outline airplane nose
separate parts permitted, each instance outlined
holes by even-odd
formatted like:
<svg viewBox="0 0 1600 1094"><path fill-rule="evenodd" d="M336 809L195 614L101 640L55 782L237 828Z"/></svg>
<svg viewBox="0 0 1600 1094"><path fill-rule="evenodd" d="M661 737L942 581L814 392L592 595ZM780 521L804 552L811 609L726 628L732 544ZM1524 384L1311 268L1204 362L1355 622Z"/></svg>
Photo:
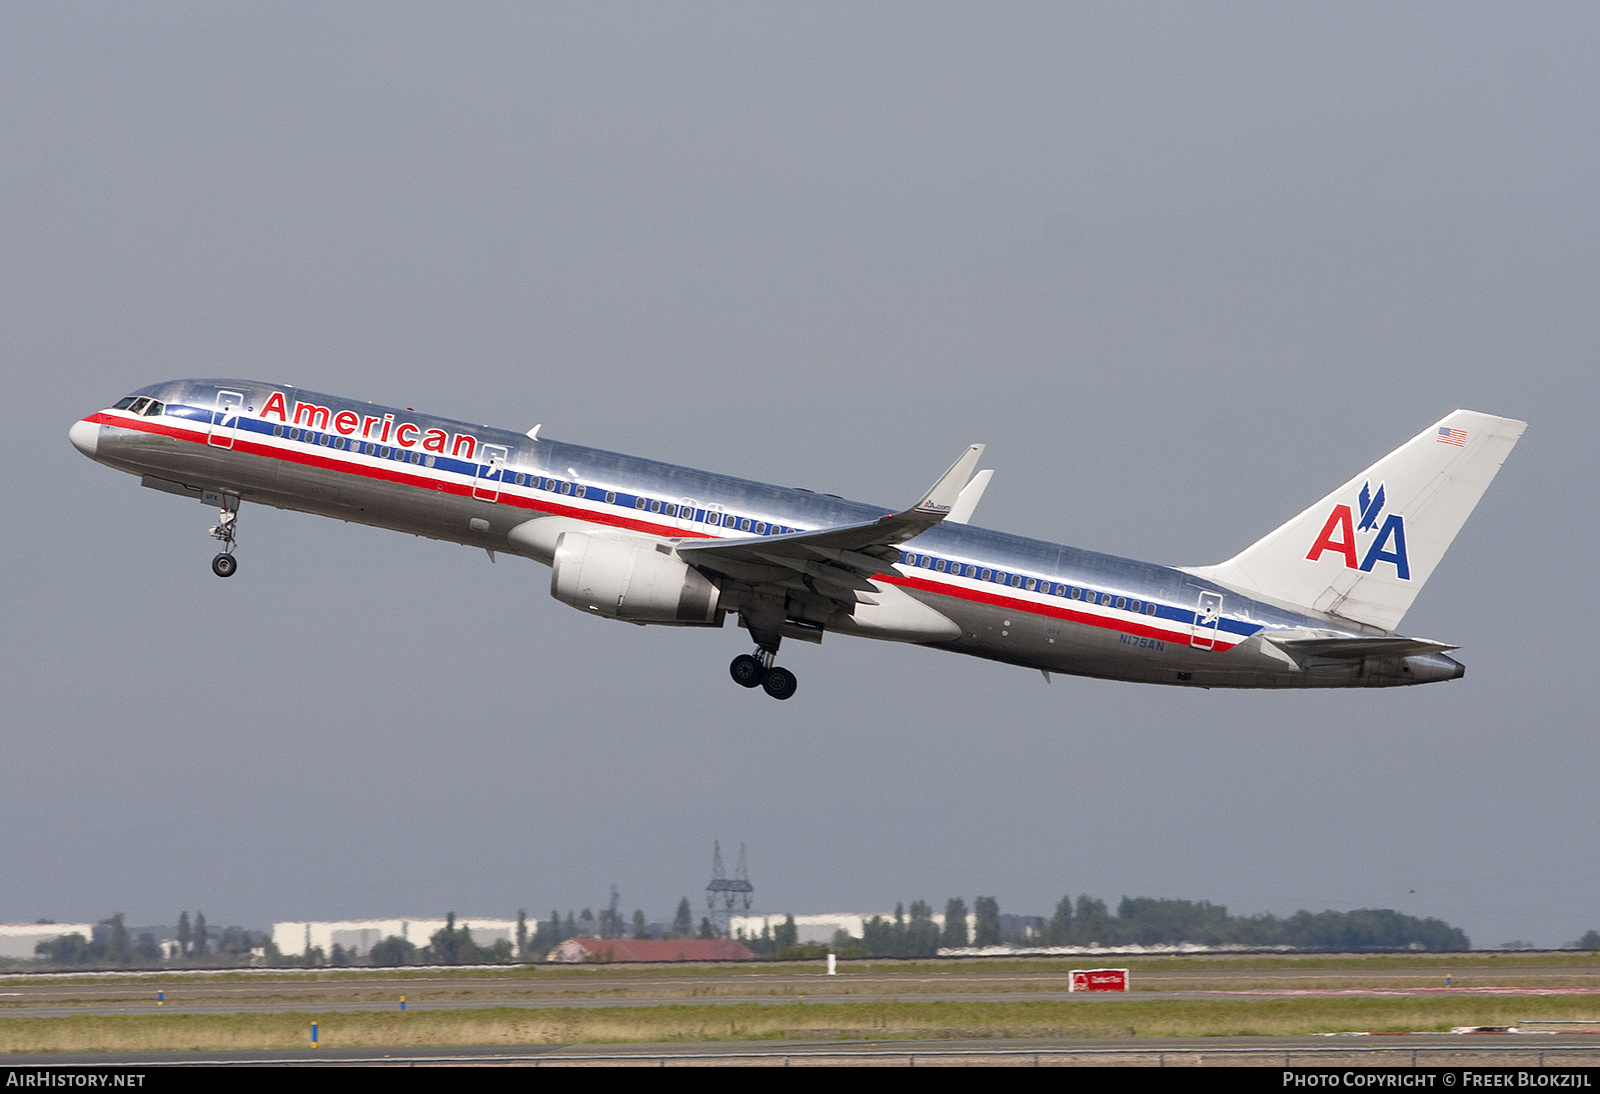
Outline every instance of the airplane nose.
<svg viewBox="0 0 1600 1094"><path fill-rule="evenodd" d="M69 428L69 438L74 447L86 456L92 459L96 456L100 426L81 419Z"/></svg>

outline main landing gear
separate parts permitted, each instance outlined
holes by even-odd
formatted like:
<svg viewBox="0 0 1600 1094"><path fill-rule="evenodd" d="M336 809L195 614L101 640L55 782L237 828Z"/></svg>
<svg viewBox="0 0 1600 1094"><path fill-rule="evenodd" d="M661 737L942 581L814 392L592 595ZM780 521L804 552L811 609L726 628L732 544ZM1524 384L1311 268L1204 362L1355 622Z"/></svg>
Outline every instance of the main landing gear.
<svg viewBox="0 0 1600 1094"><path fill-rule="evenodd" d="M208 530L211 536L223 543L223 551L213 558L211 566L215 575L224 578L232 576L237 571L238 563L233 553L236 542L236 529L239 501L237 497L223 495L223 502L219 512L219 523Z"/></svg>
<svg viewBox="0 0 1600 1094"><path fill-rule="evenodd" d="M746 688L762 687L769 695L778 700L786 700L793 696L797 688L797 679L791 671L772 664L777 651L758 648L754 654L741 654L730 663L730 674L735 682Z"/></svg>

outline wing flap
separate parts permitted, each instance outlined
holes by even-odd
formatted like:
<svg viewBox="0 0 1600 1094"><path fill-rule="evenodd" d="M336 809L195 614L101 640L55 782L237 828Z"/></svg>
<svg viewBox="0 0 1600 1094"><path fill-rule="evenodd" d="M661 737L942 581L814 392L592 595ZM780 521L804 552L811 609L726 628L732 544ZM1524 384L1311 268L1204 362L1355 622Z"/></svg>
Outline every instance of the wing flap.
<svg viewBox="0 0 1600 1094"><path fill-rule="evenodd" d="M1434 653L1442 653L1460 647L1433 640L1393 636L1349 637L1274 638L1268 635L1268 641L1296 657L1312 657L1342 660L1355 660L1369 657L1398 658Z"/></svg>

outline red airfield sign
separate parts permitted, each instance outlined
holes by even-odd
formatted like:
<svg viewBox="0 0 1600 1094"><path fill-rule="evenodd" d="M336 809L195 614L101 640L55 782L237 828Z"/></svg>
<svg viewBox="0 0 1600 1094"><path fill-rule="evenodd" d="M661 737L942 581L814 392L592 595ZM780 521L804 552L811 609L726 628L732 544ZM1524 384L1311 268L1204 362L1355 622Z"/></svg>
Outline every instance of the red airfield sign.
<svg viewBox="0 0 1600 1094"><path fill-rule="evenodd" d="M1129 990L1129 969L1076 969L1069 972L1069 992L1110 991L1118 991L1125 992Z"/></svg>

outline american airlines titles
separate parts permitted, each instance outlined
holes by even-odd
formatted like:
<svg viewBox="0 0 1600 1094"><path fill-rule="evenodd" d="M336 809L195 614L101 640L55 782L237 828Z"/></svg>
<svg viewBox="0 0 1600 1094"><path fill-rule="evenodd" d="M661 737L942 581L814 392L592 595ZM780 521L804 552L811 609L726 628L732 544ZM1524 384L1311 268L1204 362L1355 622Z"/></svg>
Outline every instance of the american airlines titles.
<svg viewBox="0 0 1600 1094"><path fill-rule="evenodd" d="M285 395L275 391L266 401L260 413L263 420L274 416L285 425L301 426L322 431L331 430L345 436L354 436L407 449L419 447L424 451L472 460L478 443L474 435L463 433L451 434L438 428L424 429L411 422L396 422L394 414L363 415L347 410L335 412L329 407L296 401L291 416Z"/></svg>

